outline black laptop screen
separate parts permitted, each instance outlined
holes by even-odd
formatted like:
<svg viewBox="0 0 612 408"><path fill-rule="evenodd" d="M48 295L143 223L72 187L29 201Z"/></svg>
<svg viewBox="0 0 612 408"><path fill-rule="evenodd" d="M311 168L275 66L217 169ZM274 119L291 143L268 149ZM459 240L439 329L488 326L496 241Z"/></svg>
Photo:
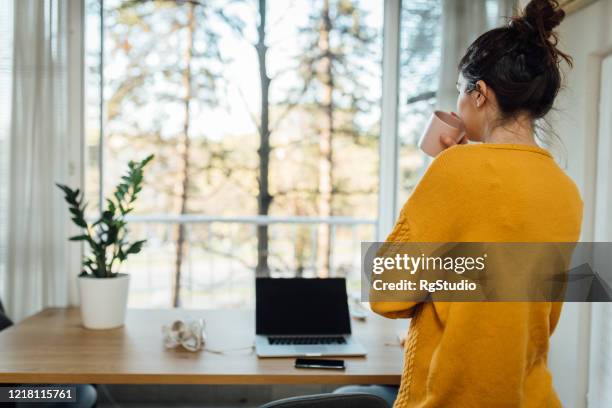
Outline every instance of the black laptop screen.
<svg viewBox="0 0 612 408"><path fill-rule="evenodd" d="M265 335L322 334L347 334L351 333L345 280L341 278L313 279L298 278L256 278L256 333Z"/></svg>

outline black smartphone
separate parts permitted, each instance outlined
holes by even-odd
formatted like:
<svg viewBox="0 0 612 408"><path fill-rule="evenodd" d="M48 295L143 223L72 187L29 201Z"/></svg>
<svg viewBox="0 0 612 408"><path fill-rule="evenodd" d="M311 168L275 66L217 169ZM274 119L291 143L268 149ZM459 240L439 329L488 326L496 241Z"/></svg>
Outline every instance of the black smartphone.
<svg viewBox="0 0 612 408"><path fill-rule="evenodd" d="M295 368L313 368L320 369L318 368L329 369L345 369L344 360L322 359L315 359L297 358L295 362Z"/></svg>

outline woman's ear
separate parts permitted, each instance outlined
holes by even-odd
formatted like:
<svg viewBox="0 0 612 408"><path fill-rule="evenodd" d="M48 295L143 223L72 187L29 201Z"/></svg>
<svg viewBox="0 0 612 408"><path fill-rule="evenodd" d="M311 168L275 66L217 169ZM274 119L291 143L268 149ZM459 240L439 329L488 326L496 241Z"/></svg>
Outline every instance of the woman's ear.
<svg viewBox="0 0 612 408"><path fill-rule="evenodd" d="M477 81L475 90L474 95L474 102L476 106L476 108L479 108L484 105L488 98L489 89L485 82L482 80L478 80L480 81Z"/></svg>

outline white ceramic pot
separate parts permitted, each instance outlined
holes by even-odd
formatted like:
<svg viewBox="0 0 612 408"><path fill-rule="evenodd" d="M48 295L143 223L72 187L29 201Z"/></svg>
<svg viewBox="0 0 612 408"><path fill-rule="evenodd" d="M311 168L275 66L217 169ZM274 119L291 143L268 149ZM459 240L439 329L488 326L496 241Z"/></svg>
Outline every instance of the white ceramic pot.
<svg viewBox="0 0 612 408"><path fill-rule="evenodd" d="M123 326L125 320L129 287L129 275L125 274L118 274L113 278L97 278L89 276L82 276L78 277L81 314L83 326L88 329L110 329Z"/></svg>

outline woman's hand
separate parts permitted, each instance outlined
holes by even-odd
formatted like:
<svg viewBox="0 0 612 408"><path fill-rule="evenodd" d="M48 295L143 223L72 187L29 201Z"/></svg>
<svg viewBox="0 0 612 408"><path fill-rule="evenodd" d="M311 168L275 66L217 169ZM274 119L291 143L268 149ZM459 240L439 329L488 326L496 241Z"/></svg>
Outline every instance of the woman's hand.
<svg viewBox="0 0 612 408"><path fill-rule="evenodd" d="M446 148L452 147L453 146L457 144L467 144L468 140L466 135L464 131L459 141L454 140L450 135L444 134L441 135L440 140L445 147ZM452 112L451 113L454 117L459 118L459 117L456 113Z"/></svg>

